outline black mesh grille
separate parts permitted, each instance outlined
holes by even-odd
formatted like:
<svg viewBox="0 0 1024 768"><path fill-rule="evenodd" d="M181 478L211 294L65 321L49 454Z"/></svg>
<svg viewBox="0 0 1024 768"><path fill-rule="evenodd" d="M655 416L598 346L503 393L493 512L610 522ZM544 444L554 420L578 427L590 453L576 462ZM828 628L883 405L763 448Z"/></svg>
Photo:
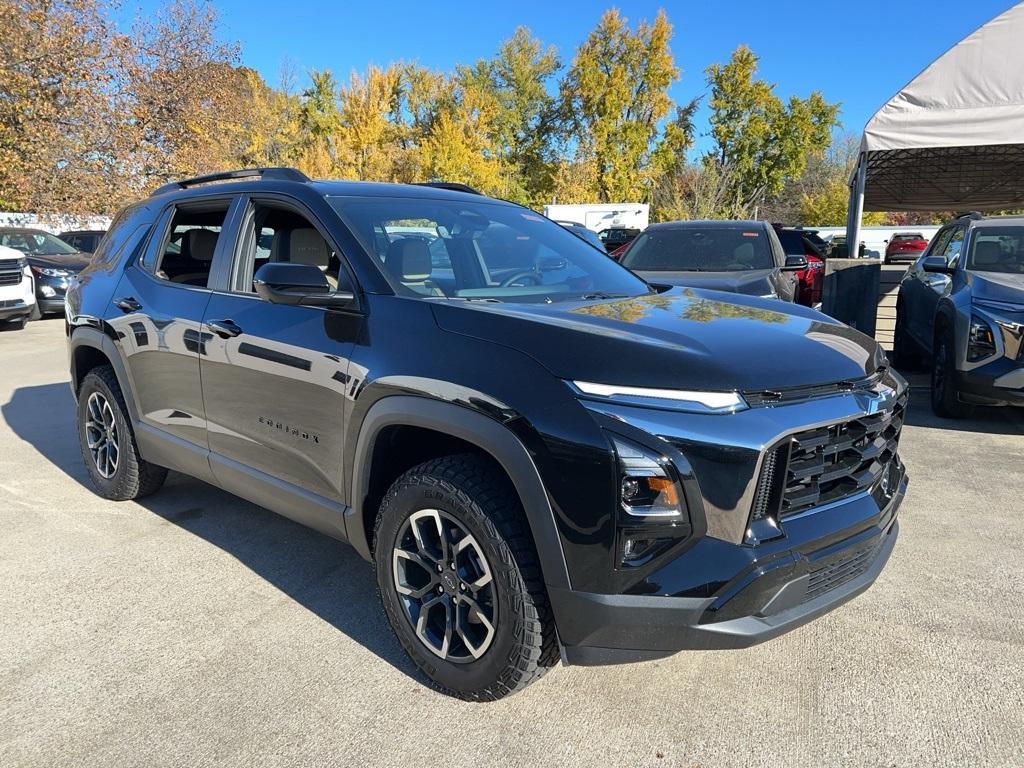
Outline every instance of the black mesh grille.
<svg viewBox="0 0 1024 768"><path fill-rule="evenodd" d="M787 440L768 452L765 457L755 495L752 513L752 520L757 521L773 515L779 508L779 504L785 478L785 471L789 456L790 444Z"/></svg>
<svg viewBox="0 0 1024 768"><path fill-rule="evenodd" d="M790 457L779 509L781 519L820 505L839 500L868 489L882 476L896 456L900 432L902 428L906 403L905 394L890 411L798 433L791 438Z"/></svg>

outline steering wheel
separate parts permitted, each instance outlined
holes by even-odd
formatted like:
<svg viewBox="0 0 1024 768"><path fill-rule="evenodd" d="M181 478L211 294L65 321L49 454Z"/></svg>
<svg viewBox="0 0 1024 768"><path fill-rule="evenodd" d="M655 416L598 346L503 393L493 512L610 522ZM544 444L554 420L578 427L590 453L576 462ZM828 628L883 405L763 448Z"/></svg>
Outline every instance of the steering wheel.
<svg viewBox="0 0 1024 768"><path fill-rule="evenodd" d="M532 285L536 286L541 284L540 278L535 272L524 270L515 273L502 281L499 286L505 288L512 287L514 283L520 280L529 280Z"/></svg>

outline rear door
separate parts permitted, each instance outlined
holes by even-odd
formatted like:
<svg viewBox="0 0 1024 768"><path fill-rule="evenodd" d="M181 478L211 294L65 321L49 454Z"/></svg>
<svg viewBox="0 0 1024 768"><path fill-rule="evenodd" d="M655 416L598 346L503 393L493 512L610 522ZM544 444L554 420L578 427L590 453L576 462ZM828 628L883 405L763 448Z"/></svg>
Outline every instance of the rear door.
<svg viewBox="0 0 1024 768"><path fill-rule="evenodd" d="M353 289L353 281L338 248L317 218L293 199L263 194L244 198L238 235L232 254L223 254L230 264L224 271L224 283L213 295L205 311L203 333L207 340L200 364L213 470L221 485L246 495L239 486L252 471L288 484L284 488L312 493L332 502L341 502L343 494L342 466L345 401L357 384L349 379L349 358L364 326L361 313L268 303L253 290L253 274L269 261L298 261L320 267L333 285Z"/></svg>
<svg viewBox="0 0 1024 768"><path fill-rule="evenodd" d="M205 354L209 336L202 329L202 319L211 295L208 284L214 256L225 244L222 235L233 202L228 198L219 197L172 205L164 211L142 256L126 268L112 297L106 320L113 331L127 371L140 418L140 442L155 446L148 454L155 460L162 456L161 447L168 443L193 450L173 450L174 467L203 478L208 476L206 420L200 383L200 357Z"/></svg>

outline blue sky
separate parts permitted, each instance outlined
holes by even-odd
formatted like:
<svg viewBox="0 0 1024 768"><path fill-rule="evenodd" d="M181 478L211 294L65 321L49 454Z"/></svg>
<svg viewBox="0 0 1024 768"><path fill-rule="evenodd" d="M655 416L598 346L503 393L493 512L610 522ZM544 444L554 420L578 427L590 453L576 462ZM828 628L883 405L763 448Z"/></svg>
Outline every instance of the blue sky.
<svg viewBox="0 0 1024 768"><path fill-rule="evenodd" d="M672 48L683 75L671 90L676 101L682 104L705 91L703 71L710 63L725 61L736 46L745 42L761 57L761 77L777 84L777 92L784 97L821 90L829 100L841 102L843 129L858 133L875 109L936 57L986 21L1013 5L1010 0L894 0L792 2L675 0L596 3L571 0L496 2L458 2L454 0L340 0L332 3L297 0L270 3L251 0L218 0L222 37L241 43L243 63L258 70L268 82L276 85L283 60L290 59L297 67L301 85L306 70L329 67L343 80L353 70L397 60L416 61L425 66L447 70L455 65L490 56L518 25L525 25L544 42L555 45L566 64L606 8L615 5L632 21L653 18L659 8L665 9L675 30ZM161 5L155 0L127 0L122 14L147 13ZM707 130L702 115L697 128Z"/></svg>

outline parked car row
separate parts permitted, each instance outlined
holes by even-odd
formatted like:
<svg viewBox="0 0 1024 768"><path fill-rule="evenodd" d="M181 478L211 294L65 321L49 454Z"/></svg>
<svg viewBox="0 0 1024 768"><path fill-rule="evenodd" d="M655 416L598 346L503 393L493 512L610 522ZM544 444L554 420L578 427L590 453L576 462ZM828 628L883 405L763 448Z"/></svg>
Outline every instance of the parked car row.
<svg viewBox="0 0 1024 768"><path fill-rule="evenodd" d="M37 319L47 314L63 314L65 296L71 280L89 263L92 251L105 233L100 231L78 231L62 233L59 237L38 229L5 227L0 229L0 246L4 251L0 256L0 319L9 327L22 328L28 319ZM24 294L31 293L31 301L26 301Z"/></svg>

